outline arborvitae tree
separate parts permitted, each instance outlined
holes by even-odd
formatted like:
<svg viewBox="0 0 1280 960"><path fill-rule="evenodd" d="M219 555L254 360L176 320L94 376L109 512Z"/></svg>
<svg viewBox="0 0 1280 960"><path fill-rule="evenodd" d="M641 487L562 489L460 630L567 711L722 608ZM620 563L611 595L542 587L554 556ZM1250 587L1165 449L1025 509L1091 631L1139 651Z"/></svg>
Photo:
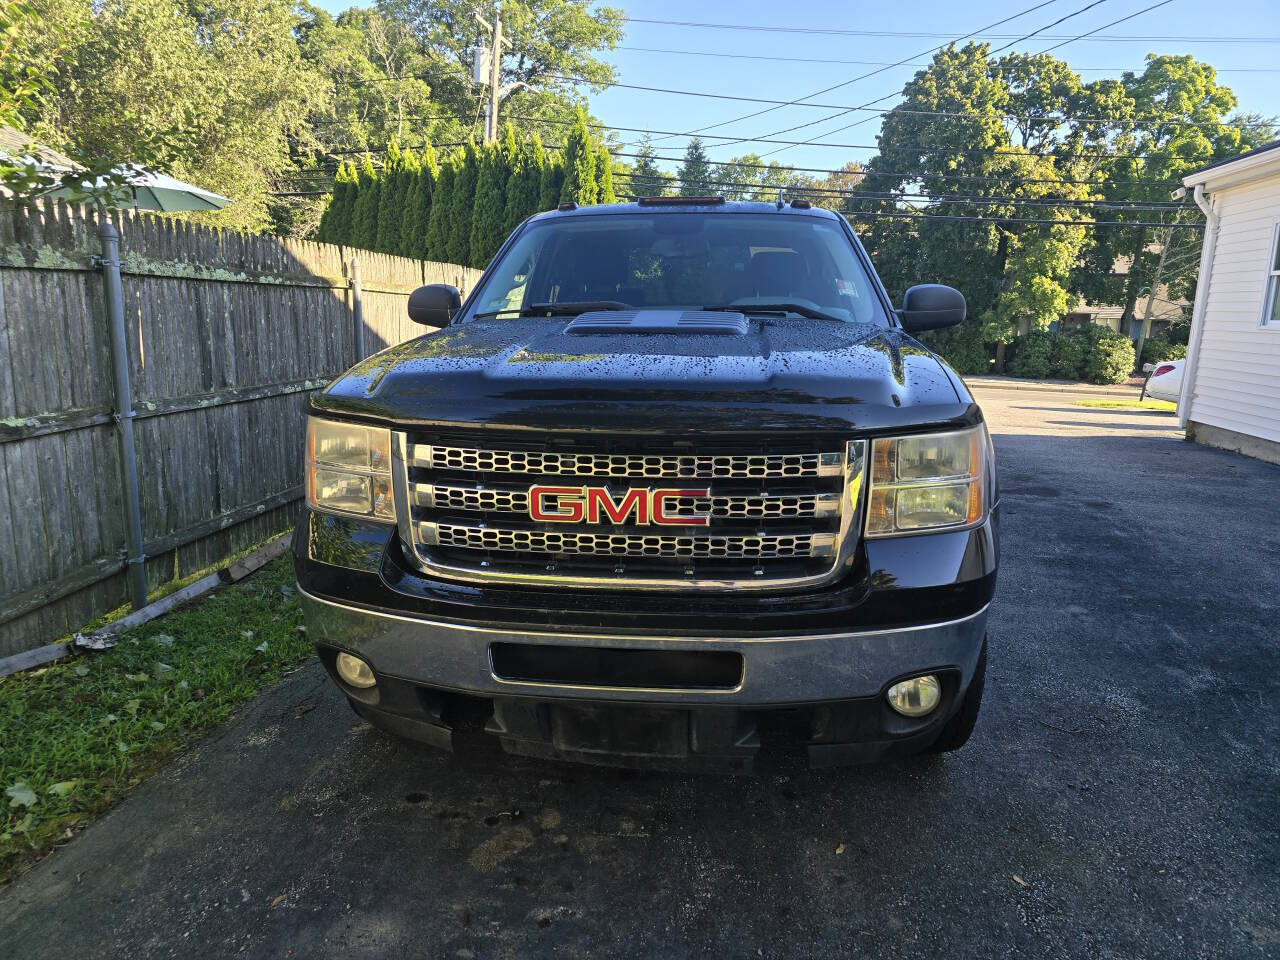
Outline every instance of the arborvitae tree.
<svg viewBox="0 0 1280 960"><path fill-rule="evenodd" d="M564 175L564 167L562 161L553 157L548 157L541 172L539 190L538 211L554 210L560 201L560 197Z"/></svg>
<svg viewBox="0 0 1280 960"><path fill-rule="evenodd" d="M451 157L442 162L434 187L426 237L426 241L422 255L425 260L446 261L448 256L449 219L452 207L452 194L455 175L455 160Z"/></svg>
<svg viewBox="0 0 1280 960"><path fill-rule="evenodd" d="M470 261L470 239L475 192L478 176L478 157L474 146L467 145L455 174L448 221L447 262L464 265Z"/></svg>
<svg viewBox="0 0 1280 960"><path fill-rule="evenodd" d="M516 169L519 153L519 149L513 128L510 123L505 123L502 137L497 148L502 161L509 175Z"/></svg>
<svg viewBox="0 0 1280 960"><path fill-rule="evenodd" d="M354 245L355 215L355 208L358 195L358 173L354 161L344 161L345 171L341 196L341 205L334 228L334 244Z"/></svg>
<svg viewBox="0 0 1280 960"><path fill-rule="evenodd" d="M565 174L560 196L560 202L574 202L581 206L597 203L598 191L596 180L596 156L587 125L585 110L580 107L576 113L574 124L566 141L565 156Z"/></svg>
<svg viewBox="0 0 1280 960"><path fill-rule="evenodd" d="M343 242L345 238L345 225L343 221L343 208L347 198L346 170L347 166L345 160L339 163L329 201L322 215L315 234L317 242L334 244Z"/></svg>
<svg viewBox="0 0 1280 960"><path fill-rule="evenodd" d="M401 183L400 193L401 199L401 208L393 213L399 218L396 247L394 252L401 256L411 257L416 255L414 251L414 228L413 216L417 209L420 184L418 158L406 150L402 157L402 168L399 175Z"/></svg>
<svg viewBox="0 0 1280 960"><path fill-rule="evenodd" d="M641 139L632 174L628 180L628 192L639 197L664 195L666 191L666 179L658 167L649 135L645 134Z"/></svg>
<svg viewBox="0 0 1280 960"><path fill-rule="evenodd" d="M683 196L703 196L711 193L711 163L699 137L693 137L687 146L682 164L678 173L680 184L679 194Z"/></svg>
<svg viewBox="0 0 1280 960"><path fill-rule="evenodd" d="M478 153L478 171L474 202L470 241L470 256L468 262L472 267L483 268L500 246L506 235L503 231L503 218L505 206L505 185L509 175L506 152L502 145L486 144ZM510 144L514 152L514 138Z"/></svg>
<svg viewBox="0 0 1280 960"><path fill-rule="evenodd" d="M403 204L403 189L405 185L401 172L403 158L397 141L394 136L389 145L385 164L379 179L379 200L377 229L374 249L384 252L393 253L399 248L400 211Z"/></svg>
<svg viewBox="0 0 1280 960"><path fill-rule="evenodd" d="M506 208L504 214L504 230L508 234L526 218L539 211L539 196L544 167L546 163L546 155L539 136L536 131L520 145L515 171L508 183Z"/></svg>
<svg viewBox="0 0 1280 960"><path fill-rule="evenodd" d="M597 154L598 202L604 204L616 203L617 199L614 192L612 172L612 157L606 145L602 143L598 146Z"/></svg>
<svg viewBox="0 0 1280 960"><path fill-rule="evenodd" d="M356 185L356 198L354 203L350 243L354 246L369 250L375 249L379 208L379 183L370 157L366 155L360 169Z"/></svg>
<svg viewBox="0 0 1280 960"><path fill-rule="evenodd" d="M427 236L437 173L439 168L433 148L429 144L418 163L411 201L406 207L402 221L402 239L410 257L427 259Z"/></svg>

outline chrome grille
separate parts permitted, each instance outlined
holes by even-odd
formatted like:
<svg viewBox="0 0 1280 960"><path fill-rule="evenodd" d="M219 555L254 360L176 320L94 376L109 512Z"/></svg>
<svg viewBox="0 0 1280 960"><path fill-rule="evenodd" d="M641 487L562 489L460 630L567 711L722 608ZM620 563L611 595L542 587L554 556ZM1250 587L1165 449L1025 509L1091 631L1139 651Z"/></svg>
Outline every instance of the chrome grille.
<svg viewBox="0 0 1280 960"><path fill-rule="evenodd" d="M626 557L765 559L772 558L821 556L829 553L834 535L750 536L682 536L517 530L436 523L421 531L420 540L429 543L432 537L438 545L488 551L506 551Z"/></svg>
<svg viewBox="0 0 1280 960"><path fill-rule="evenodd" d="M839 475L843 460L843 455L802 454L796 455L724 455L720 456L583 453L482 449L416 444L412 449L413 465L448 470L483 473L621 478L630 477L653 479L811 477Z"/></svg>
<svg viewBox="0 0 1280 960"><path fill-rule="evenodd" d="M676 498L671 501L673 513L680 516L693 516L708 514L714 518L797 518L834 515L839 512L840 498L838 493L795 495L744 495ZM413 488L414 505L471 512L527 514L529 509L528 489L496 489L483 487L440 484L415 484Z"/></svg>
<svg viewBox="0 0 1280 960"><path fill-rule="evenodd" d="M748 437L691 442L658 438L622 441L557 436L544 444L454 432L441 438L402 433L394 435L395 484L401 536L411 562L444 579L622 589L778 589L805 587L831 581L847 569L857 535L866 443ZM707 489L705 496L667 496L662 507L608 515L636 492L689 488ZM614 506L575 515L560 501L581 503L590 491L598 507L602 490ZM562 487L540 494L538 520L531 515L531 486ZM695 518L707 520L704 526L678 522Z"/></svg>

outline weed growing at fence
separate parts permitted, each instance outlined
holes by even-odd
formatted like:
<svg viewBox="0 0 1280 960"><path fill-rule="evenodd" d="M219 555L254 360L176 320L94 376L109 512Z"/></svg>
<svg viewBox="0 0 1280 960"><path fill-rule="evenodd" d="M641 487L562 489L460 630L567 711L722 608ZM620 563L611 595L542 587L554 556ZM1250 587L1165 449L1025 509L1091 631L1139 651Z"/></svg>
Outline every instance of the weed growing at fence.
<svg viewBox="0 0 1280 960"><path fill-rule="evenodd" d="M0 883L63 842L200 735L228 719L236 707L276 681L313 652L309 639L298 629L301 615L288 556L276 560L245 581L222 589L124 636L113 650L53 664L45 669L0 679Z"/></svg>

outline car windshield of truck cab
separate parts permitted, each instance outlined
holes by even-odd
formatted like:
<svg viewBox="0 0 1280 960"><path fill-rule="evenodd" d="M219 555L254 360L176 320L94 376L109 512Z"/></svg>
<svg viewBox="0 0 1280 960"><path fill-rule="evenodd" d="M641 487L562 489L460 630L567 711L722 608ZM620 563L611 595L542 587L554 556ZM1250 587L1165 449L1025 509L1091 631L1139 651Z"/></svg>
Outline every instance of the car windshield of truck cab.
<svg viewBox="0 0 1280 960"><path fill-rule="evenodd" d="M572 305L581 304L586 309L739 309L742 313L816 317L844 322L889 325L867 272L839 224L829 219L785 214L683 213L596 215L551 218L530 224L489 271L467 319L573 312ZM557 312L547 305L565 305Z"/></svg>

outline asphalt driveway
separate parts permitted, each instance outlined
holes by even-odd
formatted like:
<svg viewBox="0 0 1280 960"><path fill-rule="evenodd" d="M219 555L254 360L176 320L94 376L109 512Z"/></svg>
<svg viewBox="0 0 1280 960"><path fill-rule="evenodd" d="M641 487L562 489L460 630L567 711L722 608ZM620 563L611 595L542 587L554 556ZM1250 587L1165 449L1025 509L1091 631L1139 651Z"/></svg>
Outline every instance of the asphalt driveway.
<svg viewBox="0 0 1280 960"><path fill-rule="evenodd" d="M498 757L455 758L389 740L358 722L312 663L0 895L0 955L21 960L112 957L730 957L887 956L1259 957L1280 955L1280 468L1180 441L1170 414L1083 409L1058 396L991 391L982 398L995 431L1004 493L1002 578L992 613L987 698L974 740L956 756L818 773L781 762L752 778L688 777L608 771Z"/></svg>

